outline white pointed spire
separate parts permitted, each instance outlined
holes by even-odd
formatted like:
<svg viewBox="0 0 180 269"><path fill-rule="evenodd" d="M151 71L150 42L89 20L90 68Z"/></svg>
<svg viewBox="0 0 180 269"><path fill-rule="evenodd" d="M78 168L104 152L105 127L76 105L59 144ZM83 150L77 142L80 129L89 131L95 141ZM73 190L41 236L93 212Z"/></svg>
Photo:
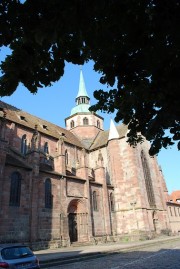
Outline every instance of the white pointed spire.
<svg viewBox="0 0 180 269"><path fill-rule="evenodd" d="M119 134L115 125L112 119L111 118L110 127L108 141L114 139L118 139L119 138Z"/></svg>

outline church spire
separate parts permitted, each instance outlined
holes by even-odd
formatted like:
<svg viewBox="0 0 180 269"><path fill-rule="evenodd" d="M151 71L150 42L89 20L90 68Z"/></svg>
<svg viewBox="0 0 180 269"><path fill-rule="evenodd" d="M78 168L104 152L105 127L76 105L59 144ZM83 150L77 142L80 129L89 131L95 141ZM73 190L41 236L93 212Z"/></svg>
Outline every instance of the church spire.
<svg viewBox="0 0 180 269"><path fill-rule="evenodd" d="M84 79L82 71L82 68L80 71L80 78L79 85L79 89L76 99L80 97L88 97L89 99L89 97L86 90Z"/></svg>
<svg viewBox="0 0 180 269"><path fill-rule="evenodd" d="M103 130L103 118L97 114L89 110L90 108L90 98L87 93L84 80L82 69L80 69L80 76L78 93L75 99L76 103L76 105L71 109L71 113L69 117L65 119L66 125L67 130L70 130L80 138L85 143L86 147L89 147L91 142L92 142L98 133L99 132Z"/></svg>
<svg viewBox="0 0 180 269"><path fill-rule="evenodd" d="M114 139L118 139L119 138L119 134L114 123L112 119L111 118L110 127L108 141Z"/></svg>
<svg viewBox="0 0 180 269"><path fill-rule="evenodd" d="M83 75L82 70L81 68L80 72L80 76L79 87L78 93L76 99L76 105L71 111L71 115L73 115L79 112L85 113L83 112L89 112L90 103L90 99L87 93L86 89Z"/></svg>

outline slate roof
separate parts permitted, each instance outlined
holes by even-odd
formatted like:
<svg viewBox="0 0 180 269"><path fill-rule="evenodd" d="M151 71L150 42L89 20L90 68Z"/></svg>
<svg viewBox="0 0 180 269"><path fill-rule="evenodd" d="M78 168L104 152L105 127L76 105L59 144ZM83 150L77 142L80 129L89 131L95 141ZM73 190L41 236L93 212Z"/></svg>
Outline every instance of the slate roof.
<svg viewBox="0 0 180 269"><path fill-rule="evenodd" d="M14 122L23 126L34 130L36 124L39 132L47 135L52 137L58 140L62 133L64 133L65 142L75 145L81 148L83 148L83 146L80 140L74 135L69 131L52 123L45 120L41 119L26 112L2 101L0 101L0 109L1 109L0 113L0 117L4 117L3 116L2 108L6 111L6 119L10 121Z"/></svg>

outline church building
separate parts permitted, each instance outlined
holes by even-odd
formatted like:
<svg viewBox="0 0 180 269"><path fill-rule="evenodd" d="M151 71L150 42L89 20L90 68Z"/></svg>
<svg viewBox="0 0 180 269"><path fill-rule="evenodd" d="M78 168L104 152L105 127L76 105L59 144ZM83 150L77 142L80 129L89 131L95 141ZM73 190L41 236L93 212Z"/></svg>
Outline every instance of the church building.
<svg viewBox="0 0 180 269"><path fill-rule="evenodd" d="M105 131L103 127L103 118L97 114L89 111L90 99L86 90L83 74L81 69L78 93L75 102L75 106L71 111L70 116L65 119L65 129L30 114L6 103L0 101L0 242L24 242L30 244L35 249L42 248L67 246L76 242L81 243L96 243L121 240L125 237L131 239L135 237L142 238L151 238L159 234L164 233L170 229L166 200L168 193L162 172L155 157L150 157L148 153L150 142L146 141L134 148L127 143L127 126L123 125L115 126L111 119L109 130Z"/></svg>

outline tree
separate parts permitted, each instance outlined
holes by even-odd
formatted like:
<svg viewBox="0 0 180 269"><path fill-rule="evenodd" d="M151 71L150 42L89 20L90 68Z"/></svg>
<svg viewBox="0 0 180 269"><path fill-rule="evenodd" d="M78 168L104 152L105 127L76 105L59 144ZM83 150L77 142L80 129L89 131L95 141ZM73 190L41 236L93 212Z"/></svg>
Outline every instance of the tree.
<svg viewBox="0 0 180 269"><path fill-rule="evenodd" d="M94 70L101 73L100 83L109 85L110 91L97 90L93 93L98 103L90 108L94 111L101 110L109 113L116 111L115 121L127 124L129 129L128 142L134 146L145 137L151 142L150 154L154 155L163 147L167 147L180 139L180 78L179 74L180 66L179 56L180 46L180 33L179 29L180 23L180 0L174 0L101 0L97 1L77 0L50 0L27 0L23 2L16 0L1 0L0 7L0 46L9 46L12 52L1 65L2 73L0 81L0 96L12 95L20 82L33 93L37 92L39 87L50 86L52 82L59 80L64 73L65 61L77 64L82 64L89 60L94 60ZM180 141L177 148L180 149Z"/></svg>

